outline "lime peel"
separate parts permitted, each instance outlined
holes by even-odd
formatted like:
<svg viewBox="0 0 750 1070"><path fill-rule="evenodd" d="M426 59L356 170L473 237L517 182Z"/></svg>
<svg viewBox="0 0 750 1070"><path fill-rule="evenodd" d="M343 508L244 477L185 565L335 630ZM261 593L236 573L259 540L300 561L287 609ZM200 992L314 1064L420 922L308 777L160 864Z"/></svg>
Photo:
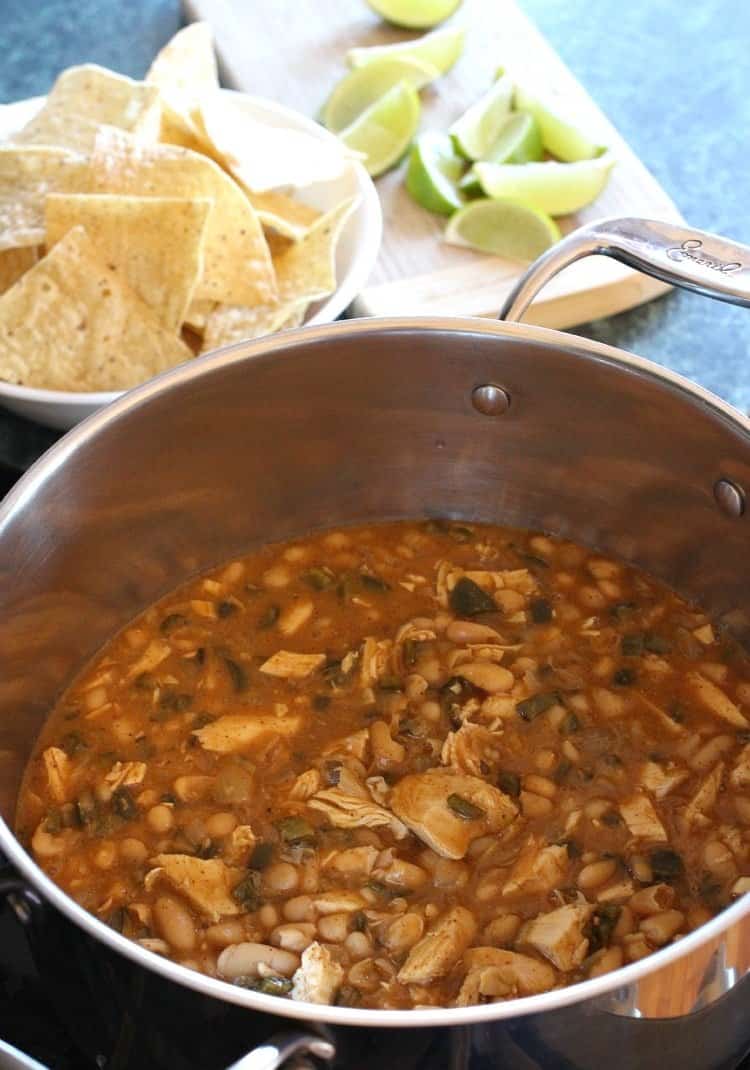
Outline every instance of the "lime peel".
<svg viewBox="0 0 750 1070"><path fill-rule="evenodd" d="M464 201L456 187L466 162L455 153L450 136L432 131L420 135L411 150L405 183L408 191L417 203L433 213L449 215L461 207Z"/></svg>
<svg viewBox="0 0 750 1070"><path fill-rule="evenodd" d="M507 198L554 216L570 214L590 204L604 189L615 160L612 154L606 153L596 158L569 163L550 161L513 164L476 163L473 169L485 193L492 198Z"/></svg>
<svg viewBox="0 0 750 1070"><path fill-rule="evenodd" d="M455 213L448 222L443 238L447 243L469 247L489 254L529 263L560 239L560 231L554 220L544 213L513 201L484 199L471 202Z"/></svg>
<svg viewBox="0 0 750 1070"><path fill-rule="evenodd" d="M401 82L408 82L418 89L439 77L439 71L434 65L419 59L403 56L387 56L375 60L363 67L353 69L340 80L333 89L322 109L321 120L327 128L337 133L349 126L365 111Z"/></svg>
<svg viewBox="0 0 750 1070"><path fill-rule="evenodd" d="M566 114L564 102L557 99L554 94L537 92L520 83L516 88L514 98L515 109L526 111L533 115L539 125L544 148L559 160L565 162L575 162L597 157L605 151L603 146Z"/></svg>
<svg viewBox="0 0 750 1070"><path fill-rule="evenodd" d="M466 31L460 27L445 27L412 41L399 42L394 44L354 48L348 51L346 57L348 65L353 68L365 66L378 59L386 57L401 57L414 58L434 66L440 74L445 74L455 63L462 53Z"/></svg>
<svg viewBox="0 0 750 1070"><path fill-rule="evenodd" d="M409 82L399 82L373 103L338 135L349 148L366 153L365 166L371 176L375 177L396 164L406 152L419 124L420 104L416 89Z"/></svg>
<svg viewBox="0 0 750 1070"><path fill-rule="evenodd" d="M452 15L460 5L461 0L367 0L368 5L382 18L396 26L412 29L431 29Z"/></svg>
<svg viewBox="0 0 750 1070"><path fill-rule="evenodd" d="M450 133L458 152L470 160L483 160L510 116L515 87L511 79L506 75L501 75L491 88L464 113L450 128Z"/></svg>
<svg viewBox="0 0 750 1070"><path fill-rule="evenodd" d="M544 154L540 128L534 116L527 112L515 112L510 115L482 162L508 163L519 164L542 159Z"/></svg>

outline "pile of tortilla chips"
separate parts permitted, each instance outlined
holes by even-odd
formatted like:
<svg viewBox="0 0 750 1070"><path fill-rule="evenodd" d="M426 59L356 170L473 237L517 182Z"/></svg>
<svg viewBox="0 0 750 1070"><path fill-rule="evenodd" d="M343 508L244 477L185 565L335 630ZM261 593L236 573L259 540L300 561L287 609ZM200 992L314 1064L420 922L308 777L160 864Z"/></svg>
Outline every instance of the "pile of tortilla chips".
<svg viewBox="0 0 750 1070"><path fill-rule="evenodd" d="M323 214L293 195L302 187L338 178L351 163L346 151L306 133L249 118L239 99L219 90L211 36L206 24L196 23L179 32L158 55L142 83L93 65L69 68L60 75L40 112L9 141L0 145L0 379L27 386L64 391L102 391L127 389L174 365L216 347L301 324L310 305L336 290L335 246L356 200L349 199Z"/></svg>

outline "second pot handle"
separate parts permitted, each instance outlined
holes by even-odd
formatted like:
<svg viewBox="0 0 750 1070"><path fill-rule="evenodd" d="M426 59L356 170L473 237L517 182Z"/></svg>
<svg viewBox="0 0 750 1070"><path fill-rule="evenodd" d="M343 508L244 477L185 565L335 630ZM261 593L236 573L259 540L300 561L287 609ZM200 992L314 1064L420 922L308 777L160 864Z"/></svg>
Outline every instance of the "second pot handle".
<svg viewBox="0 0 750 1070"><path fill-rule="evenodd" d="M519 321L544 285L566 267L578 260L591 255L605 255L665 282L727 302L750 307L750 248L715 235L676 224L638 218L609 218L580 227L551 248L529 267L510 293L498 316L503 321Z"/></svg>

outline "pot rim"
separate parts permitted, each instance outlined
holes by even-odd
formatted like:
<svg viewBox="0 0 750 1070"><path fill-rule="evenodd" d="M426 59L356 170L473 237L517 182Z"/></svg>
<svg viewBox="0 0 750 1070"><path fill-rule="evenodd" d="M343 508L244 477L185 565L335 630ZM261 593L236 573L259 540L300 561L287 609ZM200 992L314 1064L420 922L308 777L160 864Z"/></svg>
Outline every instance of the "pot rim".
<svg viewBox="0 0 750 1070"><path fill-rule="evenodd" d="M599 997L667 967L719 936L750 912L750 895L743 898L677 942L631 964L601 976L546 993L495 1003L457 1008L406 1010L357 1009L299 1002L256 993L194 971L151 952L118 933L80 906L47 876L17 840L9 825L0 817L0 849L44 899L92 937L141 966L204 995L280 1017L341 1025L404 1028L470 1025L546 1012ZM545 345L639 373L689 396L750 437L750 418L699 385L654 362L600 342L533 325L464 317L421 317L363 318L331 324L303 327L253 341L238 343L165 372L90 416L56 443L25 473L0 505L0 539L14 512L32 494L36 486L50 478L81 447L111 423L174 386L199 379L219 369L266 358L279 359L286 349L318 343L330 336L424 332L492 335Z"/></svg>

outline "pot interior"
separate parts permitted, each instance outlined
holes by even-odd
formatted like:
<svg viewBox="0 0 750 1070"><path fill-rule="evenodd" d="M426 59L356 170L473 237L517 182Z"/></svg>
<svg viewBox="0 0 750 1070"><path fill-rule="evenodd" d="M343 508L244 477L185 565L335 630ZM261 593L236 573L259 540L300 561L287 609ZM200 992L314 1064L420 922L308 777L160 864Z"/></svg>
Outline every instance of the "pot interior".
<svg viewBox="0 0 750 1070"><path fill-rule="evenodd" d="M322 527L358 522L434 515L548 530L640 565L727 622L742 639L749 630L750 580L746 516L731 517L716 504L713 486L722 477L750 487L750 434L720 403L685 388L644 362L620 360L614 351L535 328L456 320L356 322L306 330L231 349L223 356L194 362L135 392L76 430L44 458L9 497L0 515L0 570L4 593L0 640L0 812L11 824L19 779L42 721L59 691L108 637L142 609L191 575L258 545ZM472 405L472 391L486 382L502 385L511 402L503 415L485 416Z"/></svg>

